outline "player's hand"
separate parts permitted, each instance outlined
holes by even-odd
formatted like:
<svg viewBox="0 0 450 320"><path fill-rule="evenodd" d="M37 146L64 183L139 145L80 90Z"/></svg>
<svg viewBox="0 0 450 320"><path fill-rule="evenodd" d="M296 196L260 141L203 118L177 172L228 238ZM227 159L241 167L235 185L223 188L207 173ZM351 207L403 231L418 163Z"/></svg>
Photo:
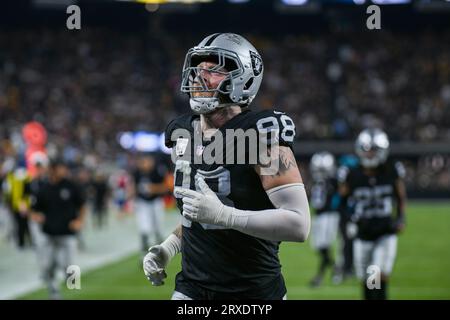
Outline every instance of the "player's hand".
<svg viewBox="0 0 450 320"><path fill-rule="evenodd" d="M405 227L405 224L404 223L400 223L396 225L396 232L398 233L402 233Z"/></svg>
<svg viewBox="0 0 450 320"><path fill-rule="evenodd" d="M394 232L398 234L403 232L404 228L405 228L405 224L403 220L402 219L398 219L397 222L396 220L393 226Z"/></svg>
<svg viewBox="0 0 450 320"><path fill-rule="evenodd" d="M226 207L220 200L215 193L211 190L202 177L198 177L196 183L200 191L199 192L183 188L178 188L174 191L177 196L182 197L183 205L183 216L192 221L223 226L229 226L231 217L230 207Z"/></svg>
<svg viewBox="0 0 450 320"><path fill-rule="evenodd" d="M351 239L355 238L358 232L358 227L356 223L354 222L348 222L346 226L346 234L349 239Z"/></svg>
<svg viewBox="0 0 450 320"><path fill-rule="evenodd" d="M71 221L70 220L69 226L70 230L76 232L80 231L83 225L83 223L81 219L75 219Z"/></svg>
<svg viewBox="0 0 450 320"><path fill-rule="evenodd" d="M168 255L164 248L160 245L156 245L151 247L148 251L147 255L143 258L143 266L144 272L149 281L155 286L159 286L164 284L164 280L167 276L164 269L169 261Z"/></svg>
<svg viewBox="0 0 450 320"><path fill-rule="evenodd" d="M31 215L31 219L36 222L40 224L43 224L45 221L45 216L42 214L36 213L32 213Z"/></svg>

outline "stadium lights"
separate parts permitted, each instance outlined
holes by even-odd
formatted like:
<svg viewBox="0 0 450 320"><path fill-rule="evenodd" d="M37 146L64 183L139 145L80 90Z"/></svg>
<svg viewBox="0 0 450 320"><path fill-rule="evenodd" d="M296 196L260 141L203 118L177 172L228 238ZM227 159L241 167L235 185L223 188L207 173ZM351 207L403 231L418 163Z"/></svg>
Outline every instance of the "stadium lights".
<svg viewBox="0 0 450 320"><path fill-rule="evenodd" d="M310 0L282 0L282 3L286 5L290 5L294 6L297 5L302 6L300 5L304 5Z"/></svg>
<svg viewBox="0 0 450 320"><path fill-rule="evenodd" d="M130 132L122 132L124 133L120 133L118 137L118 141L122 148L128 150L134 147L134 138L132 133Z"/></svg>
<svg viewBox="0 0 450 320"><path fill-rule="evenodd" d="M134 2L146 4L189 4L204 3L208 3L214 1L212 0L134 0Z"/></svg>
<svg viewBox="0 0 450 320"><path fill-rule="evenodd" d="M126 150L132 150L140 152L151 152L160 151L166 154L170 154L172 150L165 146L165 137L164 133L155 133L143 131L136 132L122 132L118 134L117 139L121 147Z"/></svg>
<svg viewBox="0 0 450 320"><path fill-rule="evenodd" d="M145 8L147 11L152 13L157 11L159 8L159 4L155 4L147 3L146 5L145 3Z"/></svg>
<svg viewBox="0 0 450 320"><path fill-rule="evenodd" d="M321 6L321 2L317 1L303 0L278 0L275 4L275 10L283 14L310 14L319 13Z"/></svg>
<svg viewBox="0 0 450 320"><path fill-rule="evenodd" d="M238 4L247 3L251 0L228 0L228 2L235 4Z"/></svg>
<svg viewBox="0 0 450 320"><path fill-rule="evenodd" d="M378 5L382 5L399 4L406 4L411 2L411 0L372 0L373 3Z"/></svg>

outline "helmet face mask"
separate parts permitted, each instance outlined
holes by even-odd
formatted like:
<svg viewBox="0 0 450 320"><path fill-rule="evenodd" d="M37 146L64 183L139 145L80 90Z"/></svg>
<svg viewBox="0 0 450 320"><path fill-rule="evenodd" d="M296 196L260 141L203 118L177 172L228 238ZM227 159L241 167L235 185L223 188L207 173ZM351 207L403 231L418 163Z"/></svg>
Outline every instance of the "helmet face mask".
<svg viewBox="0 0 450 320"><path fill-rule="evenodd" d="M379 129L364 129L359 135L356 141L355 146L355 150L361 162L361 165L366 168L375 168L384 163L387 159L389 152L389 141L386 133Z"/></svg>
<svg viewBox="0 0 450 320"><path fill-rule="evenodd" d="M318 181L319 180L324 180L328 178L334 177L336 173L336 165L334 156L330 153L325 151L316 153L312 156L310 164L310 168L311 174L314 180Z"/></svg>
<svg viewBox="0 0 450 320"><path fill-rule="evenodd" d="M227 34L216 34L208 36L197 46L189 50L185 58L182 75L181 91L190 95L190 104L193 111L197 113L203 114L211 112L218 108L234 105L242 106L243 107L248 106L256 95L262 80L263 72L262 60L254 47L246 40L242 37L238 35L226 33ZM214 89L208 86L202 76L204 71L219 74L226 76ZM201 62L212 62L216 65L209 69L199 66ZM200 92L204 93L212 92L215 94L202 96Z"/></svg>
<svg viewBox="0 0 450 320"><path fill-rule="evenodd" d="M231 56L217 50L200 50L190 49L186 57L183 70L181 91L192 94L194 92L212 92L224 94L231 94L231 85L224 85L226 81L232 82L234 77L239 76L242 72L242 68L236 67L232 69L234 64L237 65L240 61L235 57ZM216 88L209 88L200 73L206 72L221 74L226 76ZM213 68L209 69L198 66L202 62L212 62L216 64Z"/></svg>

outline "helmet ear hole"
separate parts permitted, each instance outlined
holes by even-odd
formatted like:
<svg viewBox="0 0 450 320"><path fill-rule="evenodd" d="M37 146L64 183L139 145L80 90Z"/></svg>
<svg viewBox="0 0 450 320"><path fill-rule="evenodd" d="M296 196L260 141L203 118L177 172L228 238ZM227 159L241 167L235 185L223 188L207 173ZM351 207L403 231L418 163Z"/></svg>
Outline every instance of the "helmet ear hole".
<svg viewBox="0 0 450 320"><path fill-rule="evenodd" d="M230 92L231 90L231 82L228 78L228 80L223 81L218 89L223 92Z"/></svg>

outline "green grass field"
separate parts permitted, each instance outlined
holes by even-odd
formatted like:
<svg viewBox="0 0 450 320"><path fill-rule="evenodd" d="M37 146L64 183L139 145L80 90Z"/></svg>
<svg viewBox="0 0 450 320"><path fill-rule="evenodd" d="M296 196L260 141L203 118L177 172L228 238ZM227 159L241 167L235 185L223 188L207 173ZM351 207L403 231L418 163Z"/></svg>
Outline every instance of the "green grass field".
<svg viewBox="0 0 450 320"><path fill-rule="evenodd" d="M408 224L404 234L400 235L398 253L390 285L390 299L450 299L450 203L410 203L408 210ZM174 287L174 278L180 267L180 256L176 257L167 268L168 279L163 287L152 287L143 274L138 254L131 256L124 260L87 273L82 275L81 284L81 290L63 290L64 299L169 299ZM314 289L308 287L308 282L315 272L317 261L316 255L309 244L283 243L280 250L280 257L287 286L289 299L359 299L361 290L358 282L352 278L340 285L333 285L328 276L322 287ZM23 299L47 299L46 290L42 289L20 298Z"/></svg>

